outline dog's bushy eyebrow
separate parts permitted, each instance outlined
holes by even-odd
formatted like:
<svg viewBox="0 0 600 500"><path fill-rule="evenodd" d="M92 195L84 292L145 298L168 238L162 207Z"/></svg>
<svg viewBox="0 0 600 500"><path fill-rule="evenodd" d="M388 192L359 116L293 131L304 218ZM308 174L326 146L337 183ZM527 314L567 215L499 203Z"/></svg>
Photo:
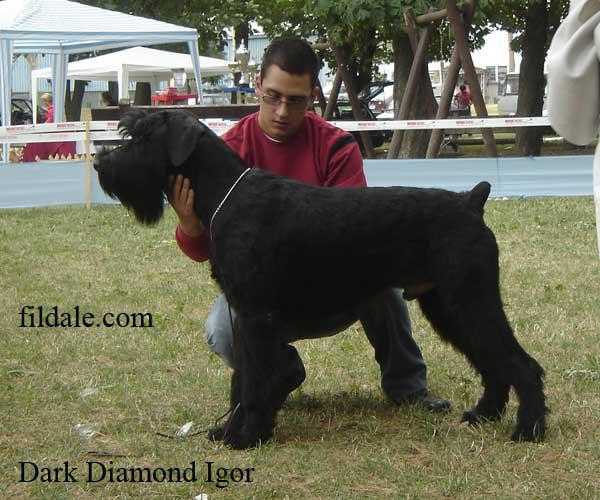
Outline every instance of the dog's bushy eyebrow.
<svg viewBox="0 0 600 500"><path fill-rule="evenodd" d="M127 135L133 139L145 137L151 133L156 127L158 122L165 120L159 113L150 114L141 110L134 110L127 113L121 117L117 128L124 139Z"/></svg>

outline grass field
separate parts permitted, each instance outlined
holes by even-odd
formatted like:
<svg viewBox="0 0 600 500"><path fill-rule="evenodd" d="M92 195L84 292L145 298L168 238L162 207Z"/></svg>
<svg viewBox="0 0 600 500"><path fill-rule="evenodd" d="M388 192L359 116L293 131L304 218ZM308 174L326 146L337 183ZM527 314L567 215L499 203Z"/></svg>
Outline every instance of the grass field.
<svg viewBox="0 0 600 500"><path fill-rule="evenodd" d="M539 498L598 498L600 483L600 264L596 252L592 198L490 201L485 218L496 233L501 250L502 290L508 315L522 344L545 368L550 419L547 440L541 444L515 444L508 440L515 415L514 398L503 421L472 429L459 424L460 413L480 396L480 383L464 360L435 336L412 302L413 331L428 364L430 389L454 402L453 412L440 416L388 404L380 392L378 370L370 347L358 324L337 337L297 343L309 376L281 413L274 442L250 451L233 451L207 441L203 433L183 439L168 439L155 433L173 434L183 423L194 421L192 432L207 428L227 407L229 370L206 348L201 331L203 322L218 291L206 264L195 264L180 253L172 237L175 221L172 212L154 228L141 228L118 206L101 206L88 211L79 207L0 211L0 370L0 498L130 498L191 498L203 492L210 498ZM87 461L113 462L114 467L187 467L194 459L202 472L196 483L87 483L82 472L77 483L18 483L19 460L54 468L67 460L81 471ZM73 312L74 306L93 314L148 312L153 315L153 328L20 328L19 309L27 304ZM250 483L231 483L223 489L204 481L206 460L221 468L254 468ZM86 425L92 432L86 435L77 424Z"/></svg>

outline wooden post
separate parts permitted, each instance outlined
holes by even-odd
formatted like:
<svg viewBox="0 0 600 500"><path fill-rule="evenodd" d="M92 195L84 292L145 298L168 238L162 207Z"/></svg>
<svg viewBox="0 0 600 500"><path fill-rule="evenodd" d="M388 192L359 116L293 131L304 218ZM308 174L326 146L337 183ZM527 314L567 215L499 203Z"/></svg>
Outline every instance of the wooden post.
<svg viewBox="0 0 600 500"><path fill-rule="evenodd" d="M443 85L436 119L444 119L448 117L452 101L455 88L458 80L458 76L460 68L460 57L456 46L453 51L446 79ZM440 149L444 134L444 129L434 129L430 138L426 155L426 158L435 158L439 156Z"/></svg>
<svg viewBox="0 0 600 500"><path fill-rule="evenodd" d="M439 21L447 17L447 12L445 8L441 10L432 12L431 11L425 14L416 17L415 20L416 24L422 25L426 25L430 23Z"/></svg>
<svg viewBox="0 0 600 500"><path fill-rule="evenodd" d="M92 159L91 154L90 131L90 117L88 113L85 120L85 133L84 137L85 157L85 176L84 195L85 205L87 209L91 209L92 191Z"/></svg>
<svg viewBox="0 0 600 500"><path fill-rule="evenodd" d="M317 99L319 103L319 106L321 110L321 115L323 116L325 112L326 108L326 102L320 80L318 78L316 83L317 93Z"/></svg>
<svg viewBox="0 0 600 500"><path fill-rule="evenodd" d="M354 88L351 76L347 68L346 54L343 51L341 47L334 43L331 43L331 47L335 55L337 66L337 70L341 77L345 85L346 91L353 110L354 116L357 121L365 120L367 118L363 114L357 92ZM365 131L361 131L360 136L362 140L366 158L374 158L372 142L369 133Z"/></svg>
<svg viewBox="0 0 600 500"><path fill-rule="evenodd" d="M436 119L445 119L448 117L454 93L458 79L461 63L458 47L454 46L446 79L443 84L441 96ZM426 158L435 158L439 156L440 149L444 134L444 129L434 129L429 141ZM473 16L473 5L469 3L465 5L464 17L465 35L468 33Z"/></svg>
<svg viewBox="0 0 600 500"><path fill-rule="evenodd" d="M430 23L423 32L418 44L417 50L414 56L407 83L402 98L400 108L395 117L396 120L406 120L410 109L410 105L416 94L416 89L421 70L421 66L425 60L425 54L430 37L434 26ZM390 145L387 158L392 159L397 158L400 148L403 134L401 130L395 130Z"/></svg>
<svg viewBox="0 0 600 500"><path fill-rule="evenodd" d="M332 87L327 103L325 111L323 117L326 120L330 120L333 114L333 112L337 104L338 97L342 82L340 74L338 70L335 75Z"/></svg>
<svg viewBox="0 0 600 500"><path fill-rule="evenodd" d="M470 52L467 48L465 28L458 9L456 5L456 0L447 0L447 7L448 19L454 32L456 45L461 61L465 77L470 86L473 103L478 117L487 118L487 111L475 69ZM488 128L481 129L484 142L491 157L497 157L497 151L494 136L492 130Z"/></svg>
<svg viewBox="0 0 600 500"><path fill-rule="evenodd" d="M406 30L413 53L416 53L418 47L419 37L416 19L412 8L408 8L404 10L404 15L406 26ZM433 117L437 110L435 102L435 98L429 75L428 64L426 63L421 65L423 66L421 72L426 86L425 93L431 95L431 102L428 98L424 104L425 108L421 111L424 111L427 118ZM426 32L423 28L419 31L423 34ZM430 8L430 13L434 13L433 12ZM432 23L436 23L435 19ZM434 27L432 26L432 32Z"/></svg>

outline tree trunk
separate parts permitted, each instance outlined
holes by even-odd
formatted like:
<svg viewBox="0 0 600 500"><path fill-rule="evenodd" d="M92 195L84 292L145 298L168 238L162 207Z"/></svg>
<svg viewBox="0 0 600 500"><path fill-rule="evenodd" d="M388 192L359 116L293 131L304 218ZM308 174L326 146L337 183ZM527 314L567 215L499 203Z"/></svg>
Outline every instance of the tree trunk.
<svg viewBox="0 0 600 500"><path fill-rule="evenodd" d="M139 106L146 106L151 105L151 97L152 93L151 90L151 86L149 82L136 82L136 87L134 97L134 105Z"/></svg>
<svg viewBox="0 0 600 500"><path fill-rule="evenodd" d="M409 112L408 119L430 119L434 117L437 112L438 107L435 98L428 69L427 58L421 66L421 72L417 86L417 93L411 104ZM423 158L426 154L427 146L431 136L431 130L405 131L398 157L401 158ZM420 38L414 15L412 9L405 9L406 30L413 55L417 52ZM420 30L420 36L427 36L425 30ZM408 54L409 52L405 50L404 53Z"/></svg>
<svg viewBox="0 0 600 500"><path fill-rule="evenodd" d="M433 119L437 111L437 107L429 74L422 74L418 86L418 91L417 96L412 105L409 119ZM414 131L407 131L404 135L401 148L398 158L425 158L429 141L431 134L431 130L418 130Z"/></svg>
<svg viewBox="0 0 600 500"><path fill-rule="evenodd" d="M548 25L548 13L546 2L530 0L526 16L526 26L523 38L522 60L520 65L519 88L517 107L517 116L542 116L543 100L545 87L544 66L547 50L546 46ZM522 154L526 156L537 156L541 153L543 127L520 127L516 133L516 144Z"/></svg>
<svg viewBox="0 0 600 500"><path fill-rule="evenodd" d="M110 95L114 102L119 103L119 99L118 82L114 81L109 81L108 84L108 91Z"/></svg>
<svg viewBox="0 0 600 500"><path fill-rule="evenodd" d="M376 51L378 47L378 41L374 29L367 38L368 42L360 46L360 51L357 58L352 59L350 62L353 75L356 75L356 79L354 83L357 94L359 94L365 90L373 80L373 62Z"/></svg>
<svg viewBox="0 0 600 500"><path fill-rule="evenodd" d="M427 108L433 109L431 101L426 104L424 100L428 90L434 98L429 80L429 90L425 84L425 72L427 72L426 51L430 38L432 26L428 26L427 30L422 30L417 49L414 53L408 36L404 33L399 33L393 38L394 64L394 104L396 120L405 120L411 118L411 113L416 114L416 110L420 109L427 114ZM392 159L400 156L405 157L414 153L424 156L428 144L419 145L426 137L428 142L429 131L412 134L404 133L400 130L395 130L389 148L387 158ZM410 138L404 144L405 136Z"/></svg>
<svg viewBox="0 0 600 500"><path fill-rule="evenodd" d="M65 114L67 121L79 121L81 117L81 107L87 81L75 80L74 89L72 94L70 90L70 80L68 80L66 85L65 106Z"/></svg>

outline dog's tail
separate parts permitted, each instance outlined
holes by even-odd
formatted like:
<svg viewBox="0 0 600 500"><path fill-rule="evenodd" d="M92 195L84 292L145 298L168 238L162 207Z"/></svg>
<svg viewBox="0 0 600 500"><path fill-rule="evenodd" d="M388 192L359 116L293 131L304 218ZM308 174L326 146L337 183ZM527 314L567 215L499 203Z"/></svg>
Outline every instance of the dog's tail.
<svg viewBox="0 0 600 500"><path fill-rule="evenodd" d="M483 215L484 211L484 206L489 196L491 190L491 186L489 182L484 181L477 184L467 195L467 201L468 205L472 210L477 212Z"/></svg>

